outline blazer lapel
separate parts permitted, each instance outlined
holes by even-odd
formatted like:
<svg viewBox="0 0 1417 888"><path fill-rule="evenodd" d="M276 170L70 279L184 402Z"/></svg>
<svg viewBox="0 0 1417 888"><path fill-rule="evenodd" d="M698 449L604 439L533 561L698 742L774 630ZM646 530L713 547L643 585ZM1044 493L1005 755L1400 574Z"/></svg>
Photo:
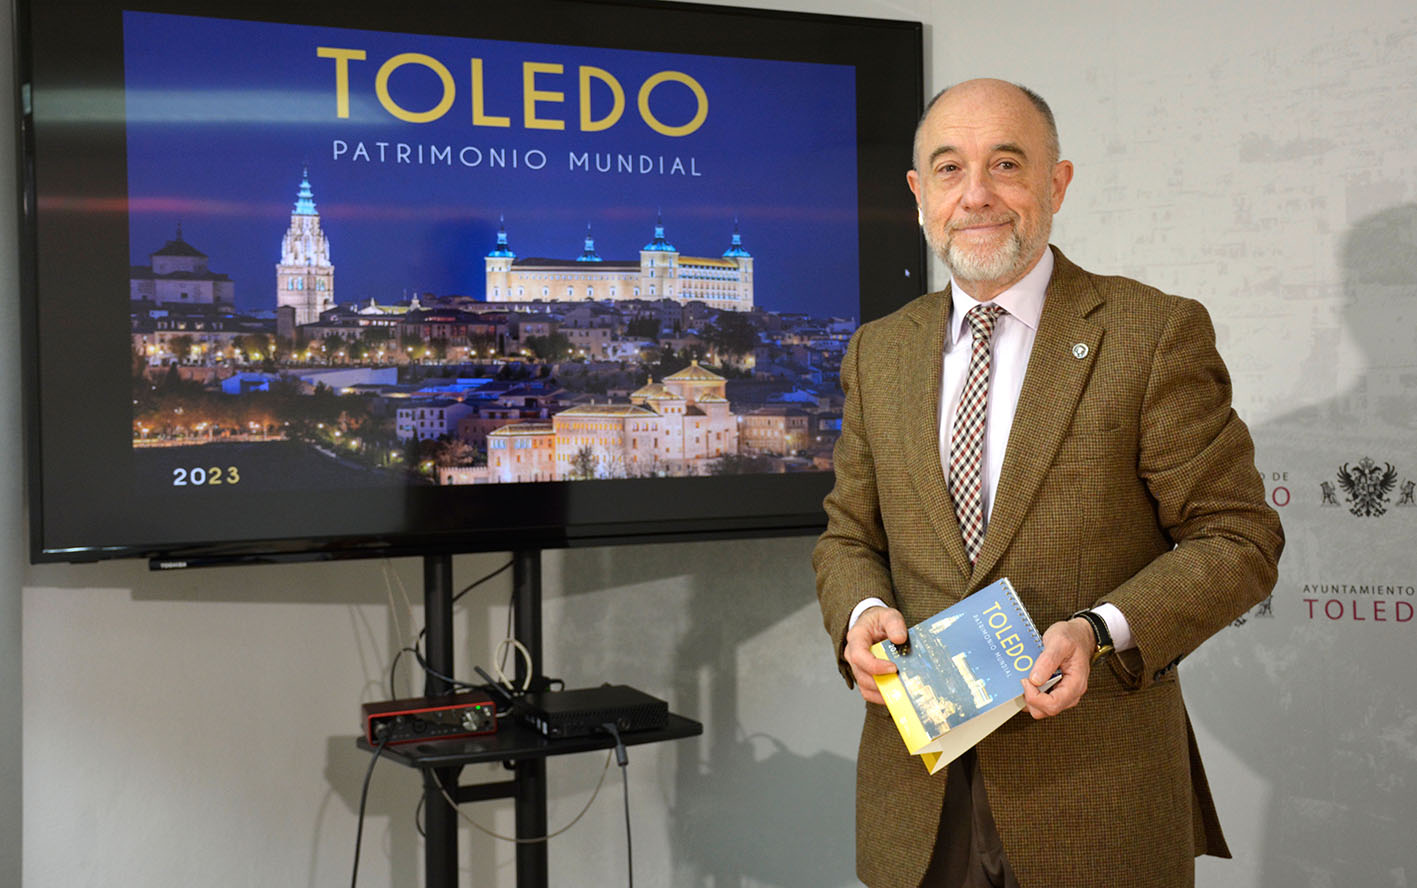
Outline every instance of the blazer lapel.
<svg viewBox="0 0 1417 888"><path fill-rule="evenodd" d="M1089 376L1103 335L1103 327L1085 317L1103 301L1083 272L1055 250L1055 265L1020 394L986 534L973 573L974 580L984 579L1002 556L1020 526L1068 430Z"/></svg>
<svg viewBox="0 0 1417 888"><path fill-rule="evenodd" d="M969 576L971 567L962 539L939 454L939 421L943 356L950 309L950 288L946 288L913 306L911 316L916 325L913 340L901 343L897 355L901 394L900 410L908 418L904 425L904 443L909 477L934 531L962 576Z"/></svg>

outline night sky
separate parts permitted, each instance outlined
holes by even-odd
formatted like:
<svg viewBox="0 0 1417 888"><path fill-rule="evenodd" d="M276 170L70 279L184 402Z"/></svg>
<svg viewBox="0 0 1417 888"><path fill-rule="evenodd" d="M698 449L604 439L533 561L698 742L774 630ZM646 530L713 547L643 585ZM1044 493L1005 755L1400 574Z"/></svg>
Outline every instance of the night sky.
<svg viewBox="0 0 1417 888"><path fill-rule="evenodd" d="M337 301L401 301L413 292L482 295L484 256L494 246L499 216L505 215L511 249L520 257L572 258L580 254L588 222L603 259L638 260L638 250L652 238L656 212L662 210L667 237L684 255L719 256L727 249L735 216L746 248L755 256L756 303L770 309L857 317L858 297L854 71L849 67L346 30L127 13L125 35L132 262L142 264L182 226L185 240L210 256L210 268L233 277L239 309L274 309L275 266L306 164L323 228L330 239ZM437 59L453 78L454 102L438 119L423 123L398 120L376 98L375 75L388 58L413 52ZM678 137L658 133L642 119L636 103L642 82L664 70L685 72L703 87L709 113L697 131ZM607 70L624 88L624 111L617 123L601 132L580 131L579 66ZM404 64L387 77L390 100L410 113L431 111L445 93L437 73L422 64ZM651 90L649 111L666 126L683 126L692 120L699 105L688 85L670 80ZM535 118L566 121L564 130L526 128L523 113L523 62L562 64L564 72L536 74L535 89L563 92L565 101L539 101ZM336 60L317 57L317 47L364 50L366 59L348 61L348 118L337 115ZM509 118L509 127L473 125L471 58L483 59L485 115ZM652 173L595 172L595 154L630 155L635 165L652 164ZM607 118L613 103L609 86L591 81L591 119ZM667 172L676 159L699 176L659 174L660 157ZM450 150L452 160L430 163L429 146ZM585 152L592 171L571 168L569 157ZM409 145L411 163L396 162L397 143ZM493 167L492 152L503 152L506 167ZM362 143L369 159L354 156Z"/></svg>

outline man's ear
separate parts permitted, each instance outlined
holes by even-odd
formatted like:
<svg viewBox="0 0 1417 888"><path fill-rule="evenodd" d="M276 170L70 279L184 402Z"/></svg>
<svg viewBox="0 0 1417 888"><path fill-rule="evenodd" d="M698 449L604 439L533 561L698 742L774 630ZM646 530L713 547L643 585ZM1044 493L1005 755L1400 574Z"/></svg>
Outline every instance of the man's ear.
<svg viewBox="0 0 1417 888"><path fill-rule="evenodd" d="M1060 210L1067 189L1073 177L1074 167L1070 161L1062 160L1055 164L1052 173L1052 210L1055 214Z"/></svg>

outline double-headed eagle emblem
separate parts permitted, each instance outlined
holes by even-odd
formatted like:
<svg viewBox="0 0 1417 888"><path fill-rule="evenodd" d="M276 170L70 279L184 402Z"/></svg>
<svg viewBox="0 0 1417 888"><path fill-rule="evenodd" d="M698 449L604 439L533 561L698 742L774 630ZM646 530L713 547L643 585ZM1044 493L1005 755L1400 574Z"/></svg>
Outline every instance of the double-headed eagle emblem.
<svg viewBox="0 0 1417 888"><path fill-rule="evenodd" d="M1381 516L1386 512L1390 494L1397 482L1398 474L1394 466L1387 462L1381 469L1370 457L1365 457L1351 469L1347 463L1337 473L1338 483L1345 492L1350 511L1353 515L1361 517Z"/></svg>

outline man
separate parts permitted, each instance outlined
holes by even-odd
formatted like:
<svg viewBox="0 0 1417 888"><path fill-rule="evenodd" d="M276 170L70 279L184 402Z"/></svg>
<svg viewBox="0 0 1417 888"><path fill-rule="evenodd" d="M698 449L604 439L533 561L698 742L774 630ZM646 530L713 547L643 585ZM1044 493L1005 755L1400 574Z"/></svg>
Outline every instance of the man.
<svg viewBox="0 0 1417 888"><path fill-rule="evenodd" d="M1048 888L1191 885L1195 854L1228 856L1179 688L1176 665L1181 658L1270 592L1283 539L1278 519L1266 505L1249 434L1230 406L1230 384L1203 307L1126 279L1089 274L1048 246L1052 216L1062 205L1074 168L1061 159L1051 112L1041 98L1013 84L985 79L958 84L935 97L918 127L910 184L929 245L951 271L950 285L858 330L843 362L844 422L835 455L836 484L825 502L829 523L814 552L820 604L845 677L868 703L857 765L857 873L869 886L1014 886ZM895 668L868 651L877 640L906 641L905 629L1002 576L1010 579L1044 635L1044 649L1023 688L1030 718L1014 718L938 776L907 753L872 678ZM1037 689L1056 669L1064 676L1048 694Z"/></svg>

